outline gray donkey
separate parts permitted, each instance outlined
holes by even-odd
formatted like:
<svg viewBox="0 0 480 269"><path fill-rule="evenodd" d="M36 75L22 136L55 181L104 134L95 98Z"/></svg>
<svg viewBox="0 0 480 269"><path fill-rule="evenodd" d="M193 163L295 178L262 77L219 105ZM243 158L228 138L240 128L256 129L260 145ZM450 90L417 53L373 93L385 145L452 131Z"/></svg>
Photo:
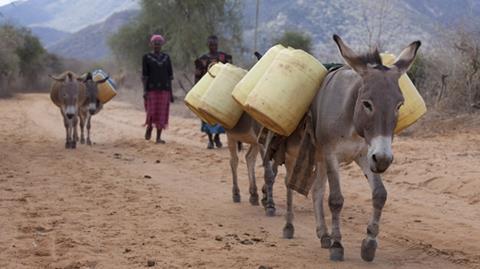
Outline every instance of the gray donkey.
<svg viewBox="0 0 480 269"><path fill-rule="evenodd" d="M312 195L317 226L315 230L323 248L329 248L331 260L344 260L344 249L341 242L342 238L340 230L340 215L344 200L340 185L339 164L355 162L362 170L372 190L372 199L373 213L367 227L367 234L361 245L361 256L363 260L370 261L374 259L377 246L377 238L382 210L387 198L387 192L383 184L380 174L387 170L393 160L392 143L399 110L404 101L398 82L401 75L407 72L413 63L421 43L417 40L404 49L391 67L383 66L377 50L366 55L358 55L345 44L338 35L333 36L341 55L348 65L330 73L326 77L311 105L310 112L312 116L311 129L313 138L308 146L300 142L300 130L287 138L285 160L288 178L292 172L292 168L299 150L313 150L315 165L315 180L313 184ZM286 224L283 230L284 238L292 238L294 233L292 198L292 190L287 188L287 203ZM323 200L327 179L330 191L328 203L332 216L332 229L330 235L325 222Z"/></svg>
<svg viewBox="0 0 480 269"><path fill-rule="evenodd" d="M237 169L238 167L238 149L237 145L241 145L241 143L249 144L249 148L246 154L246 159L249 181L249 190L250 196L249 200L252 205L259 205L259 200L256 183L255 168L256 160L259 153L260 153L263 161L264 173L264 184L262 188L263 195L262 202L267 216L275 216L275 204L273 198L273 186L277 171L278 164L272 167L271 162L264 157L265 153L264 145L258 142L258 137L263 127L259 123L246 113L243 113L237 124L231 130L226 130L230 155L230 163L233 181L232 194L233 201L238 204L241 200L240 191L238 185ZM262 56L258 51L253 54L260 60Z"/></svg>
<svg viewBox="0 0 480 269"><path fill-rule="evenodd" d="M106 82L109 78L109 76L99 81L94 81L90 72L84 76L83 82L86 90L86 96L85 100L80 107L80 111L79 115L80 117L80 123L81 135L80 140L81 144L85 144L84 128L86 123L87 131L87 136L86 141L87 145L92 145L90 137L91 121L91 117L96 114L103 108L103 104L98 100L98 85Z"/></svg>
<svg viewBox="0 0 480 269"><path fill-rule="evenodd" d="M76 142L78 139L77 129L79 109L80 105L85 101L85 87L76 74L70 71L67 71L58 76L48 75L55 81L51 87L50 96L53 103L59 108L63 118L66 131L66 142L65 147L72 149L76 148Z"/></svg>
<svg viewBox="0 0 480 269"><path fill-rule="evenodd" d="M259 197L257 191L255 172L255 167L257 155L260 153L263 159L264 175L265 184L262 189L263 193L262 203L264 207L267 216L275 216L275 205L273 199L273 187L276 171L272 169L271 162L263 158L265 153L264 146L257 141L257 138L261 130L261 125L246 113L243 114L235 127L226 131L227 135L229 151L230 151L230 163L233 180L233 186L232 191L233 201L237 203L241 200L237 179L238 157L238 142L249 144L249 148L246 154L246 161L250 186L249 187L250 198L249 200L252 205L259 205Z"/></svg>

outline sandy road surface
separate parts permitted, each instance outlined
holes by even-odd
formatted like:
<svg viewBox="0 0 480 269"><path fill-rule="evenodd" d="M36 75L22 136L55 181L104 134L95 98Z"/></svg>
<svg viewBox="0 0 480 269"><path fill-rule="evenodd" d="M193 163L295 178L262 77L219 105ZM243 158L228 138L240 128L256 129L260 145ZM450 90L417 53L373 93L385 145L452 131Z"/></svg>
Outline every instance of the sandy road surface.
<svg viewBox="0 0 480 269"><path fill-rule="evenodd" d="M328 259L328 251L321 248L315 233L313 212L310 200L299 195L295 196L296 238L288 241L281 238L284 208L284 185L275 184L278 217L266 218L261 208L249 205L245 161L240 164L242 203L234 205L231 200L231 180L227 149L204 151L205 139L198 133L198 120L173 117L166 138L168 145L157 145L143 140L142 113L126 103L112 102L93 121L93 147L79 145L77 150L64 150L64 132L58 111L51 104L47 95L31 94L0 101L0 268L145 268L149 260L155 261L155 268L258 268L262 265L277 268L480 268L480 135L475 127L457 132L434 133L397 138L394 146L396 161L384 177L389 196L382 220L379 251L373 264L361 261L359 253L371 209L369 187L357 167L349 166L342 172L342 183L345 199L342 222L346 261L342 263L331 263ZM262 180L261 167L257 167L259 187Z"/></svg>

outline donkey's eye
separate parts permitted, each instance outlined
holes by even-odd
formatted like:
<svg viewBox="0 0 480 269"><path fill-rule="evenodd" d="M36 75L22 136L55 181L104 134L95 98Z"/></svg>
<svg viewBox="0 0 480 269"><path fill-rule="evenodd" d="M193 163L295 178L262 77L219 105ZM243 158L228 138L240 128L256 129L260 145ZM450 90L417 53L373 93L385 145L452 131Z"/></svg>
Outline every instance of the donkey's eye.
<svg viewBox="0 0 480 269"><path fill-rule="evenodd" d="M397 111L401 109L400 108L403 106L404 103L402 102L398 104L396 109Z"/></svg>
<svg viewBox="0 0 480 269"><path fill-rule="evenodd" d="M362 101L362 104L365 109L369 112L373 112L373 104L369 101L366 100Z"/></svg>

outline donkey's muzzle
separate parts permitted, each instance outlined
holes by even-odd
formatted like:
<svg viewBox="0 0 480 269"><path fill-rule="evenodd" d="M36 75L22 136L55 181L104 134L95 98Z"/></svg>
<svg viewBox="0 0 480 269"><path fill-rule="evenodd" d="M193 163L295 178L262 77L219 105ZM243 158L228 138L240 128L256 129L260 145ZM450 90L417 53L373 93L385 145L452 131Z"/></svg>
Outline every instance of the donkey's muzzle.
<svg viewBox="0 0 480 269"><path fill-rule="evenodd" d="M393 153L391 147L392 138L389 136L377 136L372 139L369 148L368 153L368 157L371 171L375 173L381 173L385 172L393 161Z"/></svg>
<svg viewBox="0 0 480 269"><path fill-rule="evenodd" d="M371 168L372 172L378 173L382 173L386 171L393 161L393 155L389 154L381 153L376 153L378 154L373 154L371 158Z"/></svg>
<svg viewBox="0 0 480 269"><path fill-rule="evenodd" d="M76 114L76 108L74 106L70 105L66 107L65 111L65 115L68 119L72 119Z"/></svg>
<svg viewBox="0 0 480 269"><path fill-rule="evenodd" d="M89 113L90 115L94 115L96 113L97 109L97 104L94 102L90 102L88 108Z"/></svg>

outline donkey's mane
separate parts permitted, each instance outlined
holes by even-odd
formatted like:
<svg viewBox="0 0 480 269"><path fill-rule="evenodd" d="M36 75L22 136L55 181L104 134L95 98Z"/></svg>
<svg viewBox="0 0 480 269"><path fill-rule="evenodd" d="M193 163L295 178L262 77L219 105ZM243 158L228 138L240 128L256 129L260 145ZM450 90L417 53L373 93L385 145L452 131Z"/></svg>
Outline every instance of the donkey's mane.
<svg viewBox="0 0 480 269"><path fill-rule="evenodd" d="M66 71L56 77L61 80L65 80L68 76L69 80L73 80L79 77L75 73L71 71Z"/></svg>
<svg viewBox="0 0 480 269"><path fill-rule="evenodd" d="M386 68L382 63L382 61L378 49L376 49L369 52L359 55L358 58L359 60L368 65L371 65L375 67L373 68L381 69Z"/></svg>

